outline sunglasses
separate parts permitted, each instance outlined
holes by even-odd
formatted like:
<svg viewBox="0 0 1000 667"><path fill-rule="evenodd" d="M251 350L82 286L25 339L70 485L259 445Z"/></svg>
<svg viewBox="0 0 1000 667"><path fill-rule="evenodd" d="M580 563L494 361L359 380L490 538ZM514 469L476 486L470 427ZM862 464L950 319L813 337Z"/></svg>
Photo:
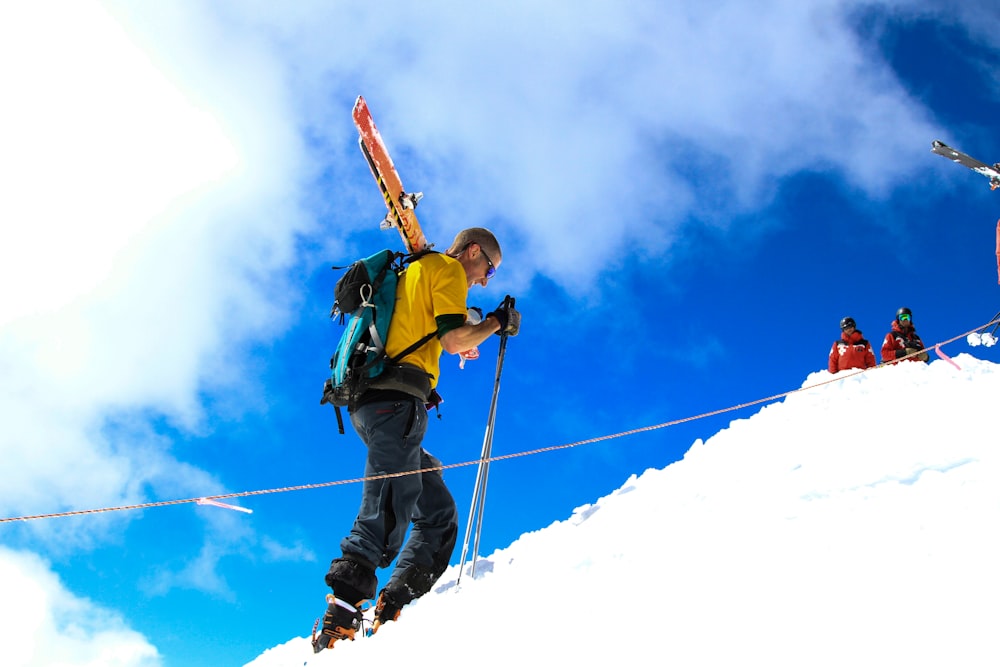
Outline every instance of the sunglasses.
<svg viewBox="0 0 1000 667"><path fill-rule="evenodd" d="M486 259L488 266L485 276L486 279L490 279L494 276L496 272L496 268L492 260L485 251L482 246L483 245L477 243L484 258ZM473 244L471 243L465 245L462 249L463 251Z"/></svg>
<svg viewBox="0 0 1000 667"><path fill-rule="evenodd" d="M496 272L496 268L494 264L491 259L482 247L483 246L479 246L481 251L488 264L487 273L486 271L485 277L488 279L492 278Z"/></svg>
<svg viewBox="0 0 1000 667"><path fill-rule="evenodd" d="M907 314L901 314L898 319L901 321L911 321L911 315Z"/></svg>

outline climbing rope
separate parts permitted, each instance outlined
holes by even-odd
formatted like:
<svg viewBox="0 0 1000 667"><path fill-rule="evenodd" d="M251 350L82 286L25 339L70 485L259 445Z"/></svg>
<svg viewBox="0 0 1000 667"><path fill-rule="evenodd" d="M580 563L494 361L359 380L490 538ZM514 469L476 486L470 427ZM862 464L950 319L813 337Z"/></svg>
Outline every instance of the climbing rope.
<svg viewBox="0 0 1000 667"><path fill-rule="evenodd" d="M0 518L0 524L132 510L146 509L185 504L214 505L248 512L245 508L224 504L223 500L315 489L358 483L370 480L387 479L452 469L481 464L482 458L470 461L408 471L342 480L222 494L192 498L157 501L127 505L4 518ZM920 353L919 351L891 362L883 362L877 366L848 373L841 372L827 380L789 391L688 417L564 444L545 447L520 452L488 457L489 462L508 460L568 449L661 429L726 413L778 400L793 394L847 379L892 364ZM962 334L931 346L938 351L942 345L947 345L1000 322L1000 315L986 324Z"/></svg>

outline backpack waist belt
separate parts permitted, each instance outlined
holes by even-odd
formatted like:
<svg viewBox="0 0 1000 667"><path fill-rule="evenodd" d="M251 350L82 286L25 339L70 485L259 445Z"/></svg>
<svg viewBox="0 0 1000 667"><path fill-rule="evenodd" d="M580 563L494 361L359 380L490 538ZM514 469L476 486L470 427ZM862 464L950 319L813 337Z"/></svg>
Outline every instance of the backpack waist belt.
<svg viewBox="0 0 1000 667"><path fill-rule="evenodd" d="M373 390L391 390L400 391L420 399L425 402L429 400L431 392L431 382L432 376L416 366L409 364L394 364L386 366L385 371L377 378L371 381L366 389Z"/></svg>

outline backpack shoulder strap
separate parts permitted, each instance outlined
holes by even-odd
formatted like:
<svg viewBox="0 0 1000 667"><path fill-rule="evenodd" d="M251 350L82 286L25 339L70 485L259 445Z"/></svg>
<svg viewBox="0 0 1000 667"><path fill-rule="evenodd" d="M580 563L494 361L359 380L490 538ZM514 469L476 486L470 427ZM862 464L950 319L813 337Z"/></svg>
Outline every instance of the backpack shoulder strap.
<svg viewBox="0 0 1000 667"><path fill-rule="evenodd" d="M403 263L411 263L427 255L432 254L440 254L439 251L434 250L430 247L428 247L408 255L403 255Z"/></svg>

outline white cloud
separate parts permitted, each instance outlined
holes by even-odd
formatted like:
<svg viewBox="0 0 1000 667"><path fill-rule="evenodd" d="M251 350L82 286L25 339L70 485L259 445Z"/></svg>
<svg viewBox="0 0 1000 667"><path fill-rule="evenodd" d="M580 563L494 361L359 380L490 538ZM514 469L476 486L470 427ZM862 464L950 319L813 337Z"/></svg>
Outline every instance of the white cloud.
<svg viewBox="0 0 1000 667"><path fill-rule="evenodd" d="M317 557L315 553L300 541L296 541L290 545L284 545L270 538L265 538L261 540L260 549L264 559L270 561L302 561L313 562L317 561Z"/></svg>
<svg viewBox="0 0 1000 667"><path fill-rule="evenodd" d="M6 284L19 284L22 289L5 291L0 324L63 306L107 280L118 256L179 198L234 172L241 158L216 117L199 108L160 73L138 46L131 42L121 27L95 3L78 3L34 3L6 9L4 82L9 86L2 127L4 150L4 242L0 247L0 278ZM59 10L61 21L52 21L52 10Z"/></svg>
<svg viewBox="0 0 1000 667"><path fill-rule="evenodd" d="M96 606L88 600L74 596L44 562L35 555L0 548L0 587L4 592L4 602L0 606L0 644L3 648L3 663L10 667L154 667L162 664L157 650L144 636L128 627L117 614Z"/></svg>
<svg viewBox="0 0 1000 667"><path fill-rule="evenodd" d="M655 3L488 3L457 9L445 2L395 6L389 22L358 12L273 13L261 7L260 26L277 25L288 59L297 64L297 82L306 89L331 88L339 108L326 101L303 112L317 132L343 137L343 116L353 94L366 94L411 187L428 192L424 205L445 237L464 223L497 223L533 251L525 258L573 290L595 284L595 268L606 267L620 251L660 253L671 243L682 223L693 218L718 224L768 203L783 178L807 169L839 174L852 188L882 198L900 182L894 170L884 168L925 154L934 130L927 112L905 91L873 45L861 42L852 23L854 12L871 4L842 2L804 3L776 0L751 6L737 2L665 6Z"/></svg>
<svg viewBox="0 0 1000 667"><path fill-rule="evenodd" d="M205 429L200 401L203 390L227 386L235 396L247 379L243 366L246 343L284 329L297 296L285 273L293 261L295 235L308 226L295 194L302 173L298 139L291 129L280 77L256 66L244 80L232 83L228 68L247 50L238 43L216 42L209 18L178 11L160 26L170 39L182 34L187 18L205 32L166 59L96 3L50 3L4 8L2 66L8 92L0 131L5 148L0 176L7 194L0 203L0 279L6 287L0 294L0 417L7 426L0 438L0 455L18 463L19 476L0 492L0 508L38 513L142 499L145 483L187 479L191 470L168 455L169 444L140 423L115 439L104 432L109 419L139 421L160 414L187 431ZM53 460L88 474L66 476ZM264 96L251 102L251 88Z"/></svg>

